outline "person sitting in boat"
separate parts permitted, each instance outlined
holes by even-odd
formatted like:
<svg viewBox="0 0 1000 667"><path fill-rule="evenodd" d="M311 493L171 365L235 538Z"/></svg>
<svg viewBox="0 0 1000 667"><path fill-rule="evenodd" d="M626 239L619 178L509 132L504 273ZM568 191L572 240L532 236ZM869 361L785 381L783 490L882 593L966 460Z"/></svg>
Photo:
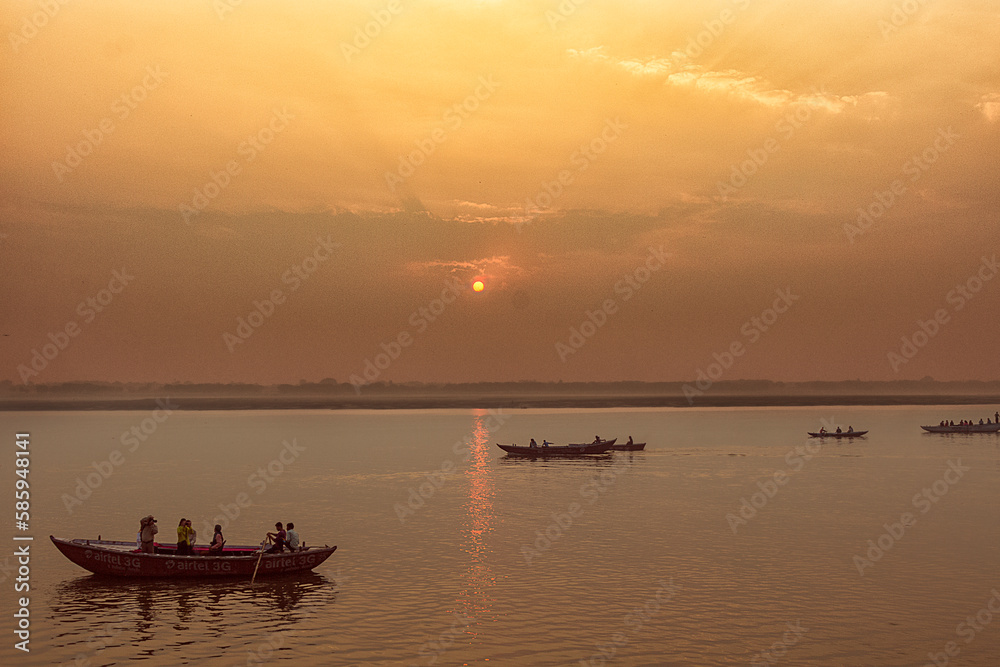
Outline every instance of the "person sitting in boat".
<svg viewBox="0 0 1000 667"><path fill-rule="evenodd" d="M853 426L850 426L850 424L847 432L849 433L853 433Z"/></svg>
<svg viewBox="0 0 1000 667"><path fill-rule="evenodd" d="M537 446L538 446L536 442L533 438L531 439L530 440L529 447L533 448L537 448Z"/></svg>
<svg viewBox="0 0 1000 667"><path fill-rule="evenodd" d="M269 540L273 540L274 544L266 553L281 553L285 547L287 536L287 534L280 521L275 524L276 532L274 533L267 532L267 537Z"/></svg>
<svg viewBox="0 0 1000 667"><path fill-rule="evenodd" d="M544 447L548 447L551 444L553 444L544 439L543 440L542 446Z"/></svg>
<svg viewBox="0 0 1000 667"><path fill-rule="evenodd" d="M836 433L840 434L842 431L841 427L838 426L836 429Z"/></svg>
<svg viewBox="0 0 1000 667"><path fill-rule="evenodd" d="M214 555L218 556L223 554L223 548L225 541L222 532L222 525L216 524L214 528L214 535L209 547L208 552L209 555Z"/></svg>
<svg viewBox="0 0 1000 667"><path fill-rule="evenodd" d="M600 437L595 435L595 439L593 444L599 444L601 441Z"/></svg>
<svg viewBox="0 0 1000 667"><path fill-rule="evenodd" d="M984 423L982 419L979 420L979 425L983 425Z"/></svg>
<svg viewBox="0 0 1000 667"><path fill-rule="evenodd" d="M286 534L287 540L287 545L290 551L299 551L300 547L300 538L298 533L294 529L294 523L288 521Z"/></svg>
<svg viewBox="0 0 1000 667"><path fill-rule="evenodd" d="M821 434L826 434L827 432L825 428L826 427L821 427L820 431L818 432Z"/></svg>
<svg viewBox="0 0 1000 667"><path fill-rule="evenodd" d="M955 426L953 420L952 420L950 421L949 422L949 426Z"/></svg>
<svg viewBox="0 0 1000 667"><path fill-rule="evenodd" d="M155 553L154 538L159 529L156 525L157 520L151 514L141 520L141 529L140 533L141 549L143 553L151 554Z"/></svg>

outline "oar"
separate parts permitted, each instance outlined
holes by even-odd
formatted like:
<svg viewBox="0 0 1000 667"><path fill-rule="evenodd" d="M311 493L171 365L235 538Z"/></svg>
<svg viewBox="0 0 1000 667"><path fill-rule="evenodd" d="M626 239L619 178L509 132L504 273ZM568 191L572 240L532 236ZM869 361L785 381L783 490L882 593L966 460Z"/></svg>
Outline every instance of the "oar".
<svg viewBox="0 0 1000 667"><path fill-rule="evenodd" d="M264 552L264 546L266 542L266 538L262 542L260 548L260 553L252 578L251 585L253 585L259 566L262 557Z"/></svg>

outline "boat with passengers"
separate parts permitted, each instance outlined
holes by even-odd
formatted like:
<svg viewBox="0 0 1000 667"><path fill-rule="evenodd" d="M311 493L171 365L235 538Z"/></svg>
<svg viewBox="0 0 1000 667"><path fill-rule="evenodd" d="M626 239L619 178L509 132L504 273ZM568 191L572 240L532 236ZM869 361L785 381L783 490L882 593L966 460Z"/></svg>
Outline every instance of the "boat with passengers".
<svg viewBox="0 0 1000 667"><path fill-rule="evenodd" d="M224 546L221 555L209 555L207 548L195 547L193 555L177 555L175 545L155 544L155 553L144 553L132 542L82 539L64 539L50 536L51 541L68 560L95 574L124 577L176 578L183 577L244 577L248 578L308 571L323 563L337 550L336 546L304 547L296 551L280 553L265 553L262 546Z"/></svg>

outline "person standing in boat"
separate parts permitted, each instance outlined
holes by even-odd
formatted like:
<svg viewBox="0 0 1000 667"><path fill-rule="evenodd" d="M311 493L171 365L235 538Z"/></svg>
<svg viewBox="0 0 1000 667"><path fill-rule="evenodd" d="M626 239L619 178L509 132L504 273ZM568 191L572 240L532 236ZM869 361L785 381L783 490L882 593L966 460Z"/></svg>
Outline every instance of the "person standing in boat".
<svg viewBox="0 0 1000 667"><path fill-rule="evenodd" d="M155 525L157 520L151 515L149 515L141 520L141 529L140 533L141 547L141 552L151 554L155 553L154 540L159 528Z"/></svg>
<svg viewBox="0 0 1000 667"><path fill-rule="evenodd" d="M276 533L267 533L268 539L273 540L274 544L266 553L281 553L284 549L287 537L287 534L283 527L281 522L275 523Z"/></svg>
<svg viewBox="0 0 1000 667"><path fill-rule="evenodd" d="M300 550L300 538L298 532L294 530L294 522L288 522L286 533L287 545L290 551L294 552Z"/></svg>
<svg viewBox="0 0 1000 667"><path fill-rule="evenodd" d="M177 530L177 542L176 555L191 555L192 553L189 541L189 537L191 530L189 523L185 518L181 518Z"/></svg>
<svg viewBox="0 0 1000 667"><path fill-rule="evenodd" d="M633 439L631 435L629 435L627 443L629 445L635 444L633 442Z"/></svg>

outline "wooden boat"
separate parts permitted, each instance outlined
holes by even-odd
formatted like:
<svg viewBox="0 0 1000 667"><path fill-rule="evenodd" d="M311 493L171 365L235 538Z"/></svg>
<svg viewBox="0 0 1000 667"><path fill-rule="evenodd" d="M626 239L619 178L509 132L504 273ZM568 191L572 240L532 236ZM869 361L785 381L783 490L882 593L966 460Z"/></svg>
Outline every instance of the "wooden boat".
<svg viewBox="0 0 1000 667"><path fill-rule="evenodd" d="M570 457L587 455L604 454L608 452L614 444L617 439L609 440L603 440L597 443L581 444L572 444L560 446L539 446L535 447L497 444L502 450L513 456L540 457Z"/></svg>
<svg viewBox="0 0 1000 667"><path fill-rule="evenodd" d="M1000 424L994 424L974 424L949 426L921 426L923 430L933 433L995 433L1000 432Z"/></svg>
<svg viewBox="0 0 1000 667"><path fill-rule="evenodd" d="M258 546L225 546L221 556L209 555L206 547L194 547L195 555L176 555L176 545L157 545L155 554L147 554L138 550L135 542L78 539L68 540L50 536L51 541L70 561L95 574L112 576L172 578L187 577L253 577L256 568L256 577L307 571L317 567L333 554L337 546L309 547L301 551L261 555Z"/></svg>
<svg viewBox="0 0 1000 667"><path fill-rule="evenodd" d="M843 431L839 433L835 432L807 432L810 437L818 437L823 438L827 437L842 438L852 438L866 435L870 431L866 430L861 431L851 431L853 432Z"/></svg>
<svg viewBox="0 0 1000 667"><path fill-rule="evenodd" d="M611 450L614 451L640 451L644 450L646 443L636 443L625 443L612 445Z"/></svg>
<svg viewBox="0 0 1000 667"><path fill-rule="evenodd" d="M605 444L609 445L609 447L614 445L617 439L615 438L610 440L600 439L593 442L585 443L569 443L569 447L588 447L599 446Z"/></svg>

